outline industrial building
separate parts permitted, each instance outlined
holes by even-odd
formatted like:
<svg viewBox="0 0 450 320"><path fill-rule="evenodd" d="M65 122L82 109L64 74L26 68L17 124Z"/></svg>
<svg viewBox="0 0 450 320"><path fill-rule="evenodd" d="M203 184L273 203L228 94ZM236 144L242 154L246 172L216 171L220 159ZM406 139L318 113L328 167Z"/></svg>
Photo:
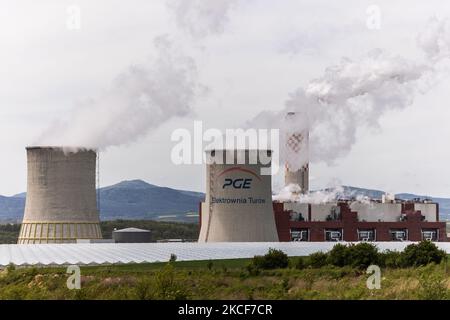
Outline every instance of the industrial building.
<svg viewBox="0 0 450 320"><path fill-rule="evenodd" d="M272 197L271 150L221 149L206 151L206 197L199 207L200 230L198 242L276 242L395 241L447 241L446 224L439 221L439 205L430 201L418 199L405 201L385 195L381 200L367 199L360 201L353 199L339 199L318 203L308 202L309 186L309 128L304 126L302 130L287 130L285 138L285 184L292 194L283 200ZM102 237L97 204L96 183L97 154L95 150L81 149L72 150L62 147L27 147L28 178L25 211L18 241L19 244L31 244L101 242ZM118 243L131 242L150 242L151 236L150 231L131 228L113 231L113 240ZM292 111L285 118L294 124L302 120Z"/></svg>
<svg viewBox="0 0 450 320"><path fill-rule="evenodd" d="M338 201L319 204L279 202L274 202L274 208L278 234L280 241L310 241L314 242L325 241L419 241L423 240L440 241L447 241L445 222L439 222L439 207L437 203L417 200L411 201L394 200L390 202L373 201L367 202L362 202L346 200L336 200Z"/></svg>
<svg viewBox="0 0 450 320"><path fill-rule="evenodd" d="M439 221L439 204L426 200L416 199L409 201L386 197L381 200L372 200L358 201L354 199L339 199L331 202L317 203L307 203L292 201L272 201L268 194L271 181L259 181L258 179L245 190L232 188L228 191L226 187L226 181L241 179L252 179L258 170L242 170L243 166L218 167L214 166L208 170L209 182L205 201L200 204L199 212L201 228L199 242L267 241L266 238L270 238L274 241L272 220L270 214L274 217L276 229L276 238L280 241L309 241L313 242L332 241L419 241L423 240L440 241L447 241L446 223ZM264 206L235 200L246 197L260 198L265 199ZM268 202L273 204L273 210L267 206ZM222 200L217 200L220 195Z"/></svg>
<svg viewBox="0 0 450 320"><path fill-rule="evenodd" d="M354 199L339 199L314 204L305 197L309 192L309 133L306 129L298 131L287 131L285 138L285 185L287 190L293 190L285 200L271 199L271 177L260 175L261 164L249 165L245 162L227 165L214 163L207 165L206 200L199 205L200 229L199 242L273 241L309 241L313 242L334 241L447 241L446 223L439 221L439 205L427 199L416 199L409 201L396 199L390 195L383 195L382 199L365 199L361 201ZM233 154L237 152L248 154L250 150L219 150L223 152ZM298 121L297 115L291 112L287 114L287 121ZM245 199L263 199L260 204ZM209 151L209 157L216 151Z"/></svg>
<svg viewBox="0 0 450 320"><path fill-rule="evenodd" d="M99 221L99 215L97 207L96 184L96 165L97 157L96 152L92 150L80 149L73 152L60 147L27 147L27 163L28 169L26 202L24 216L18 240L18 244L65 243L74 243L79 239L102 239Z"/></svg>
<svg viewBox="0 0 450 320"><path fill-rule="evenodd" d="M423 240L440 241L447 241L445 222L439 222L439 208L438 204L426 199L415 199L411 201L404 201L386 193L380 200L368 199L361 201L354 199L339 199L322 203L305 203L305 201L295 201L301 198L294 190L289 200L281 201L274 201L274 212L280 241L419 241ZM303 152L309 153L309 143L308 132L304 130L300 132L294 132L286 137L286 161L285 184L286 188L295 185L299 186L300 193L305 194L309 192L308 187L308 155L302 155ZM292 159L300 161L301 169L292 173L290 169ZM298 119L297 115L291 112L287 114L287 119Z"/></svg>

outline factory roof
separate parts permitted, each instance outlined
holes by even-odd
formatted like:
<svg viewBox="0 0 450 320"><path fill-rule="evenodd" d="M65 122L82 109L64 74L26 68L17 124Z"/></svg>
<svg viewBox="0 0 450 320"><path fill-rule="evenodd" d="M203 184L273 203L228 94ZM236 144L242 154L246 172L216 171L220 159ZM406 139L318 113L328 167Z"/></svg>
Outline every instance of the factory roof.
<svg viewBox="0 0 450 320"><path fill-rule="evenodd" d="M41 150L39 149L46 150L50 149L59 150L73 150L92 151L96 151L94 148L78 146L28 146L27 145L26 150Z"/></svg>
<svg viewBox="0 0 450 320"><path fill-rule="evenodd" d="M118 230L114 230L113 232L125 232L123 233L130 232L151 232L148 230L142 229L130 227L131 228L126 228Z"/></svg>
<svg viewBox="0 0 450 320"><path fill-rule="evenodd" d="M282 250L290 256L304 256L319 251L329 251L337 242L288 242L218 243L184 243L128 243L114 244L110 243L88 244L46 244L24 245L0 245L0 266L6 266L12 263L17 266L36 265L88 265L111 264L164 262L169 261L171 254L175 254L178 261L201 260L210 260L240 258L250 258L256 255L263 255L271 248ZM410 242L375 242L380 250L403 250ZM450 242L436 242L438 247L450 254Z"/></svg>

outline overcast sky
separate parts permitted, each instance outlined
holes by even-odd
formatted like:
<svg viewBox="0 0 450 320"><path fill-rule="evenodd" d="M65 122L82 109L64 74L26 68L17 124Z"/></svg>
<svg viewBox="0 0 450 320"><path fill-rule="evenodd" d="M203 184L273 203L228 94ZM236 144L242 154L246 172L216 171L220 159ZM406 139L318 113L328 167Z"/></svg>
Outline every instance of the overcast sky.
<svg viewBox="0 0 450 320"><path fill-rule="evenodd" d="M419 62L425 61L424 53L417 46L417 35L425 26L430 17L450 18L450 6L447 1L378 1L230 0L220 0L206 8L177 8L178 0L80 1L46 1L2 0L0 10L0 179L0 195L12 195L26 190L26 146L38 143L40 136L57 120L65 117L81 102L101 96L118 76L131 66L143 63L155 55L154 38L164 35L195 62L200 87L191 103L192 112L186 116L172 118L142 135L135 141L107 148L100 155L101 186L106 186L123 180L142 179L153 184L204 192L205 167L201 165L177 166L171 163L170 152L173 145L169 138L175 128L193 129L193 120L203 120L206 126L222 129L235 127L265 110L282 110L290 94L313 79L321 76L328 66L338 64L344 56L353 60L376 48ZM390 192L405 192L450 197L450 114L449 97L450 78L443 74L431 89L415 96L413 104L405 109L388 112L381 117L378 129L358 127L357 139L350 152L334 161L332 165L319 162L310 164L312 189L328 186L337 182L347 185L380 189ZM380 12L380 28L367 27L371 5L376 5ZM79 27L72 23L74 5L80 9ZM280 175L274 178L275 189L281 185L281 179ZM92 114L93 122L99 120L99 115Z"/></svg>

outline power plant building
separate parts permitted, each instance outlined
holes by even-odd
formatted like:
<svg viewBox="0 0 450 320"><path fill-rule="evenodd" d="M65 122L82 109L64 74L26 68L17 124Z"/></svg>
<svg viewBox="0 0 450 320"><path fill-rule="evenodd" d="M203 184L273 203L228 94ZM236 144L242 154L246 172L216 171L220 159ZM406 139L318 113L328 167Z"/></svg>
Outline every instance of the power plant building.
<svg viewBox="0 0 450 320"><path fill-rule="evenodd" d="M247 242L270 241L310 241L314 242L333 241L447 241L446 223L439 221L439 205L427 199L401 200L387 194L380 199L367 199L361 202L354 199L338 199L321 203L307 203L296 200L309 192L309 174L308 153L309 135L307 130L288 132L286 138L285 187L290 190L293 200L271 200L271 175L260 175L261 165L216 164L207 164L207 190L205 202L200 204L200 222L201 228L199 242L233 242L238 241ZM294 121L298 115L290 112L287 116L287 121ZM239 150L241 154L249 155L250 150ZM262 199L261 203L248 199ZM217 151L209 151L210 156Z"/></svg>
<svg viewBox="0 0 450 320"><path fill-rule="evenodd" d="M97 207L96 184L96 164L97 156L95 151L82 149L72 152L59 147L27 147L27 163L28 169L26 205L18 242L20 244L61 243L74 243L79 239L102 239L99 221L99 215Z"/></svg>
<svg viewBox="0 0 450 320"><path fill-rule="evenodd" d="M274 202L274 208L278 234L280 241L309 241L313 242L332 241L419 241L423 240L438 241L447 241L446 228L446 222L439 222L439 207L437 203L418 199L411 201L397 200L387 203L374 200L367 202L361 202L349 200L339 200L321 204L286 202Z"/></svg>

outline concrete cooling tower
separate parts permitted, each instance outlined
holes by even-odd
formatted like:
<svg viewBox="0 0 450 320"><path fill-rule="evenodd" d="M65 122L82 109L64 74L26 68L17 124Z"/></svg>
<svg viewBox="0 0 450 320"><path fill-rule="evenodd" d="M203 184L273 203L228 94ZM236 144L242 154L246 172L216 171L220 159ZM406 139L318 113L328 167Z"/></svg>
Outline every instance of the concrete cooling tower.
<svg viewBox="0 0 450 320"><path fill-rule="evenodd" d="M297 130L287 130L285 139L286 143L285 148L286 157L285 172L285 186L292 184L297 184L301 189L301 193L305 194L309 192L309 132L307 129L301 130ZM295 128L296 127L295 122L302 121L301 116L303 115L291 112L286 115L286 120L288 127L290 122L293 124L289 127Z"/></svg>
<svg viewBox="0 0 450 320"><path fill-rule="evenodd" d="M96 152L91 150L81 150L77 152L64 152L62 148L52 147L27 147L27 154L28 176L26 203L24 216L18 241L19 244L60 243L72 243L79 239L102 239L96 198Z"/></svg>
<svg viewBox="0 0 450 320"><path fill-rule="evenodd" d="M207 166L207 189L205 202L201 204L201 226L199 242L265 242L278 241L278 237L273 210L271 188L271 175L261 175L261 168L268 168L270 174L271 158L271 152L263 150L212 150L207 152L207 157L210 162ZM211 164L212 159L217 161ZM234 161L225 161L231 159Z"/></svg>

